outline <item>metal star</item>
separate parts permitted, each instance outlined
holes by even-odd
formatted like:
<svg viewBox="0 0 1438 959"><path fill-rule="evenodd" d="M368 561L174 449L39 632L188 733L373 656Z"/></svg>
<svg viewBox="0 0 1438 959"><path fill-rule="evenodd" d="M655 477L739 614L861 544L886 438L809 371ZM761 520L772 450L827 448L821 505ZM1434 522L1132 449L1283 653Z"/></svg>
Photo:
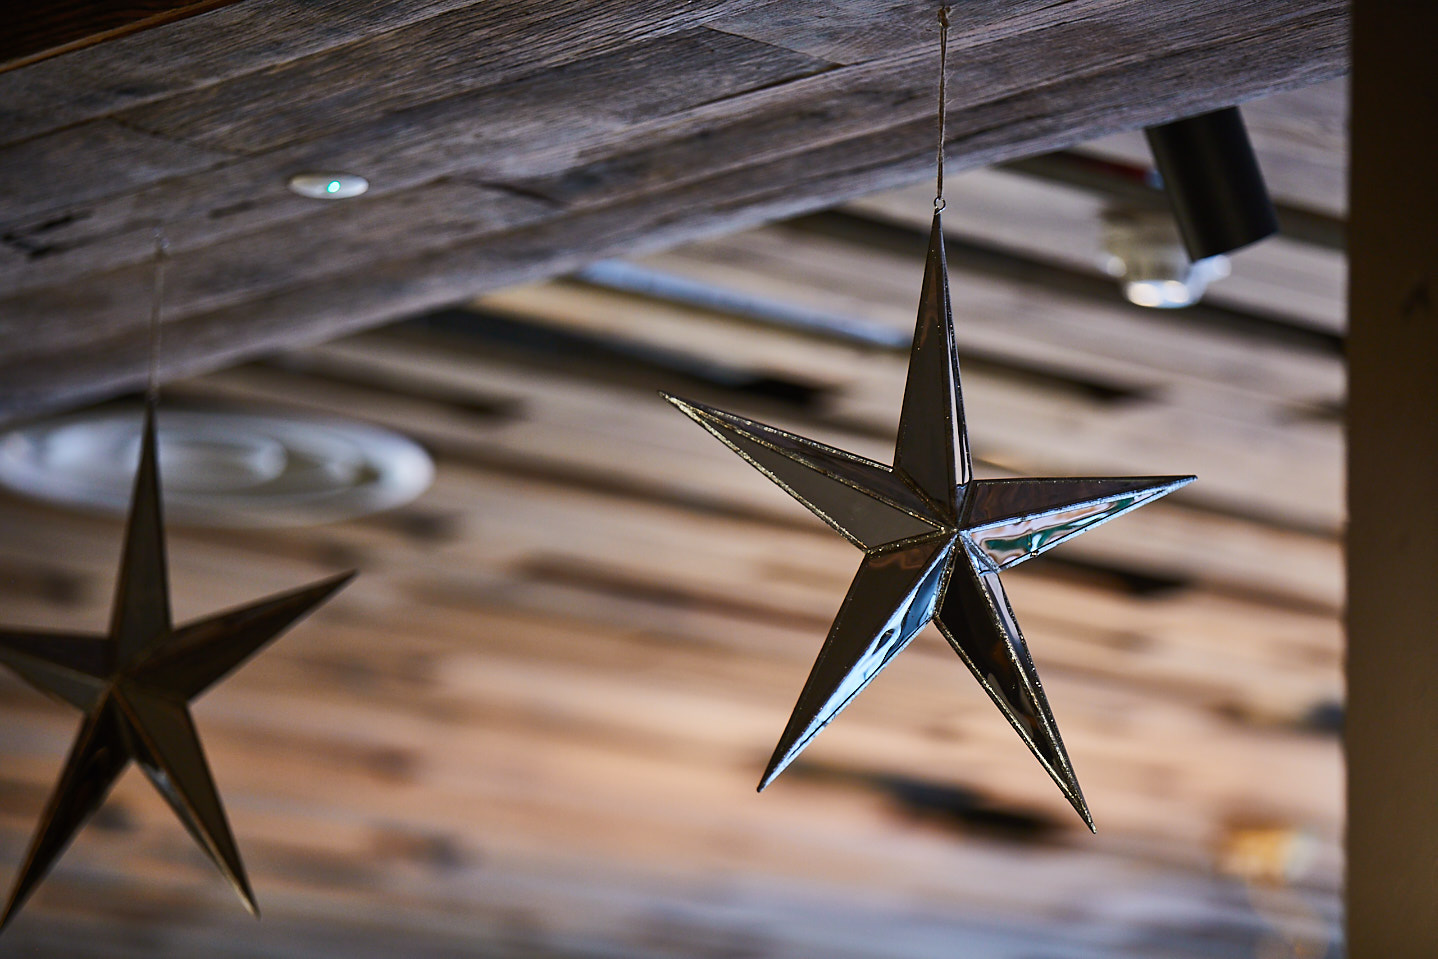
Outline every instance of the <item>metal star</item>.
<svg viewBox="0 0 1438 959"><path fill-rule="evenodd" d="M58 784L48 802L0 924L2 930L134 759L255 916L258 910L188 708L189 703L347 583L355 574L350 572L176 628L172 628L156 450L153 401L146 408L140 460L131 503L109 633L104 636L0 630L0 661L36 688L86 713Z"/></svg>
<svg viewBox="0 0 1438 959"><path fill-rule="evenodd" d="M998 574L1070 538L1191 482L1194 476L974 480L964 418L940 216L935 214L892 467L720 410L664 394L667 399L866 553L759 785L761 792L927 623L933 621L1089 827L1094 824Z"/></svg>

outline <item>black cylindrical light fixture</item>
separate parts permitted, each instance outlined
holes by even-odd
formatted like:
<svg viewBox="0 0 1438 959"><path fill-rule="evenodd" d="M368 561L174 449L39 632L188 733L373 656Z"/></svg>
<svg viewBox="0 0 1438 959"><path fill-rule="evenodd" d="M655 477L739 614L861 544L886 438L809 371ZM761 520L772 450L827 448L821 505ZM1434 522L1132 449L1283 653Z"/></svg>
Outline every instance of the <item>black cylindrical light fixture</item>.
<svg viewBox="0 0 1438 959"><path fill-rule="evenodd" d="M1275 211L1237 107L1231 107L1149 128L1145 131L1158 170L1162 178L1187 252L1194 261L1230 252L1275 233L1278 229Z"/></svg>

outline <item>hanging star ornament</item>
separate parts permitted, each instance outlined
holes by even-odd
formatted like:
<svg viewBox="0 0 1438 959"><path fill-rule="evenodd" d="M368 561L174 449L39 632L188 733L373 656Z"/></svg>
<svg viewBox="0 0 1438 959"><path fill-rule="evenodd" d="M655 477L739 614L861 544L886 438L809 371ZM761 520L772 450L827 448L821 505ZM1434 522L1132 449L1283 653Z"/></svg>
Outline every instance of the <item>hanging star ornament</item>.
<svg viewBox="0 0 1438 959"><path fill-rule="evenodd" d="M146 407L139 465L133 492L108 636L0 630L0 661L36 688L83 711L84 718L57 785L46 806L0 923L3 930L133 759L137 763L255 916L258 910L190 714L189 703L346 584L355 574L350 572L176 628L171 623L152 396Z"/></svg>
<svg viewBox="0 0 1438 959"><path fill-rule="evenodd" d="M758 787L762 792L926 624L933 621L1091 830L1094 824L998 574L1076 535L1190 483L1194 476L974 480L963 409L940 214L934 213L924 279L892 467L736 415L666 394L668 400L866 553Z"/></svg>

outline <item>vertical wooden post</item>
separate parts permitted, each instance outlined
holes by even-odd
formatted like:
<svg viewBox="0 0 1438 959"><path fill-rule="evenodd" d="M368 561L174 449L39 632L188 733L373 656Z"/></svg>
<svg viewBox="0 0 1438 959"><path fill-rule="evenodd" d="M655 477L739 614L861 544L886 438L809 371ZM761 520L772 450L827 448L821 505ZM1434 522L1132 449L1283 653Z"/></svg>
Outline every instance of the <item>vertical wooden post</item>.
<svg viewBox="0 0 1438 959"><path fill-rule="evenodd" d="M1348 933L1350 959L1429 959L1438 955L1438 4L1357 0L1354 11L1350 249L1348 631L1348 711L1345 737L1348 768Z"/></svg>

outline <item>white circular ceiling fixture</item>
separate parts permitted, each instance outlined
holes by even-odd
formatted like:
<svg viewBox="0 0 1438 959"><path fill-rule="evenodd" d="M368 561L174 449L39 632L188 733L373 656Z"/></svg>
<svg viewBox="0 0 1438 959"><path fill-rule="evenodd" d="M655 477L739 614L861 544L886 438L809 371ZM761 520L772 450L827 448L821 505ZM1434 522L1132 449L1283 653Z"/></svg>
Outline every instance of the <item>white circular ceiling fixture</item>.
<svg viewBox="0 0 1438 959"><path fill-rule="evenodd" d="M333 200L346 199L362 195L369 189L369 182L362 176L339 172L307 172L293 175L288 179L287 186L291 191L308 198Z"/></svg>
<svg viewBox="0 0 1438 959"><path fill-rule="evenodd" d="M165 517L183 525L221 527L270 527L308 525L347 519L397 507L415 499L433 482L433 460L418 444L392 431L345 420L190 409L162 410L156 415L160 474ZM111 408L38 423L0 436L0 485L29 496L60 505L120 515L126 513L138 462L143 413L139 408Z"/></svg>

